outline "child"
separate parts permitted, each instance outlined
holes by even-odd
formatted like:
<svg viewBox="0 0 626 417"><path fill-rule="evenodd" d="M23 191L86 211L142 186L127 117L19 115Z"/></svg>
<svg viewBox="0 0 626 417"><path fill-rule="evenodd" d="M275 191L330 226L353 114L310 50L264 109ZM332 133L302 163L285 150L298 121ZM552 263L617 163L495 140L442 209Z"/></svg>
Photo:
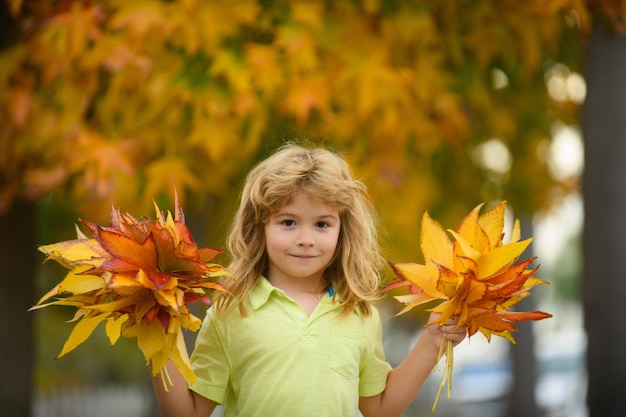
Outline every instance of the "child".
<svg viewBox="0 0 626 417"><path fill-rule="evenodd" d="M377 299L380 282L378 271L384 265L378 247L374 212L362 183L352 178L348 165L342 158L325 149L309 149L295 145L286 145L251 171L242 193L240 207L234 218L227 248L234 259L228 268L234 275L224 283L234 296L220 296L206 315L191 358L198 381L190 387L170 363L167 368L174 382L169 393L164 391L160 378L153 380L157 399L165 417L208 417L218 404L224 404L225 416L297 417L302 416L356 416L359 409L364 416L399 416L411 402L436 364L442 337L458 344L466 335L466 328L457 329L453 321L441 327L429 326L404 361L394 369L384 360L381 319L372 303Z"/></svg>

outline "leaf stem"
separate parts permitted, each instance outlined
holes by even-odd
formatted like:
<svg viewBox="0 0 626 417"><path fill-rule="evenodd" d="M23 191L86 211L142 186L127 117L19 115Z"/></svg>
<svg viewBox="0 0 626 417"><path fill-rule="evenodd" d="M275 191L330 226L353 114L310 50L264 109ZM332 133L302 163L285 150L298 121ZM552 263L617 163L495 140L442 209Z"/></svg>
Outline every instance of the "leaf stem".
<svg viewBox="0 0 626 417"><path fill-rule="evenodd" d="M162 382L165 392L169 393L169 387L174 386L166 366L165 368L164 366L160 372Z"/></svg>
<svg viewBox="0 0 626 417"><path fill-rule="evenodd" d="M437 392L431 411L434 413L436 409L441 392L443 386L447 383L447 398L450 398L451 394L451 381L453 365L453 345L451 340L443 339L441 343L436 367L435 368L436 372L439 368L439 362L445 353L446 358L446 362L445 366L443 370L442 376Z"/></svg>

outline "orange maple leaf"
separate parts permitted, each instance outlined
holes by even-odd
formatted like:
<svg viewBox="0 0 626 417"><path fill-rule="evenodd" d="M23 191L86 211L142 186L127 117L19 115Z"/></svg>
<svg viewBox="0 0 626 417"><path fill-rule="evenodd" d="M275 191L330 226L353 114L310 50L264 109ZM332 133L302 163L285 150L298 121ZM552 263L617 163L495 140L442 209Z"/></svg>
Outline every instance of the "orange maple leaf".
<svg viewBox="0 0 626 417"><path fill-rule="evenodd" d="M226 291L214 278L229 275L222 266L210 262L223 251L212 248L198 248L184 221L184 215L176 195L174 218L169 211L166 217L155 204L157 219L142 221L111 207L110 226L105 227L86 221L80 220L93 233L93 238L87 238L79 229L77 239L39 247L48 259L54 259L69 270L64 279L41 298L33 309L53 305L70 305L78 308L72 321L77 322L58 357L68 353L86 340L100 323L105 322L107 335L112 345L122 336L136 338L154 377L163 370L167 360L171 359L187 381L192 384L195 379L184 343L181 328L197 331L202 321L189 312L188 305L200 301L210 304L208 290ZM45 303L54 296L56 300Z"/></svg>
<svg viewBox="0 0 626 417"><path fill-rule="evenodd" d="M424 264L410 263L390 263L396 279L382 291L407 286L409 294L394 297L406 306L399 314L403 314L415 307L433 301L438 301L437 305L429 310L441 314L431 325L443 325L451 319L457 318L457 327L467 327L469 337L480 331L489 341L492 333L515 343L510 332L517 330L515 322L545 319L553 315L543 312L513 312L508 309L530 294L531 288L548 282L533 276L539 268L528 269L534 258L518 262L519 258L533 239L521 241L519 220L515 221L510 241L506 245L503 241L504 213L507 202L502 202L486 213L480 216L482 204L473 209L455 231L448 230L454 241L449 239L445 230L425 212L422 220L421 247L425 260ZM450 379L452 372L452 342L443 340L448 346L441 346L440 357L446 353L446 366L433 408L434 412L442 386L448 381L448 397L450 393Z"/></svg>

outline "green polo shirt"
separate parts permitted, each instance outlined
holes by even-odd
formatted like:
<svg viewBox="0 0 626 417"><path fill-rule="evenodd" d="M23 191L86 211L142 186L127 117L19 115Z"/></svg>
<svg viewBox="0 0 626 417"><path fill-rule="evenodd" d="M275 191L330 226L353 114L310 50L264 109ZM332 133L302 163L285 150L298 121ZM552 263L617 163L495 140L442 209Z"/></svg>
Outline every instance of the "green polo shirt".
<svg viewBox="0 0 626 417"><path fill-rule="evenodd" d="M264 278L260 278L244 304L249 315L242 317L236 307L228 315L216 317L210 308L197 337L196 346L191 358L198 381L190 388L203 396L225 406L225 417L239 416L283 417L357 416L359 396L372 396L383 392L391 366L385 361L382 343L382 324L377 310L367 317L355 312L347 317L339 317L342 309L326 294L308 317L301 307L281 290L273 286Z"/></svg>

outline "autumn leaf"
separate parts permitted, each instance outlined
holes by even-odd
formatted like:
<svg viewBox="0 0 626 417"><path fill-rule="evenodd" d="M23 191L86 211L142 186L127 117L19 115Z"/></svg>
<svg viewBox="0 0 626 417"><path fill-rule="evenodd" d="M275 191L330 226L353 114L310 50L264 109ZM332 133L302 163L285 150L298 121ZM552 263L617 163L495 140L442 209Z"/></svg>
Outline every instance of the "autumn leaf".
<svg viewBox="0 0 626 417"><path fill-rule="evenodd" d="M283 102L283 107L286 112L295 115L297 121L301 124L305 124L315 109L323 114L327 113L328 109L326 104L328 100L328 86L322 78L312 78L308 80L304 80L296 76L291 82L286 96Z"/></svg>
<svg viewBox="0 0 626 417"><path fill-rule="evenodd" d="M70 352L85 341L100 323L105 322L106 335L113 346L121 336L135 338L154 376L164 370L166 360L172 359L186 380L191 384L195 381L181 333L182 328L197 332L202 321L189 312L188 304L199 301L210 304L209 291L227 291L216 281L217 277L230 275L223 267L210 261L223 252L213 248L198 248L184 221L184 215L176 194L175 214L162 214L155 202L156 220L141 221L112 207L110 213L110 226L104 227L81 219L93 235L92 239L79 232L77 239L41 246L39 250L69 270L64 279L41 298L33 309L54 305L68 305L78 308L73 319L76 323L58 357Z"/></svg>
<svg viewBox="0 0 626 417"><path fill-rule="evenodd" d="M181 158L173 157L167 157L158 160L147 165L145 169L147 180L144 195L149 196L157 195L159 191L170 185L174 179L178 187L188 187L193 190L198 190L201 186L200 179L190 169L187 162Z"/></svg>
<svg viewBox="0 0 626 417"><path fill-rule="evenodd" d="M424 257L424 264L389 262L395 274L395 280L382 290L386 291L407 286L409 294L394 297L406 306L397 314L403 314L415 307L433 301L438 303L430 311L440 313L439 318L428 325L443 325L451 319L457 318L457 327L467 327L470 338L479 331L490 341L492 334L516 343L511 333L517 330L515 322L546 319L553 315L541 311L521 312L508 310L530 294L530 289L548 282L533 276L539 268L529 269L533 258L517 262L531 242L531 238L521 241L519 221L515 221L511 237L508 243L503 242L504 215L506 206L504 201L480 216L482 204L473 209L465 218L456 230L449 230L450 239L442 227L425 212L422 220L421 247ZM452 343L444 339L439 356L446 355L446 366L433 407L434 412L442 388L448 380L448 397L450 392L452 369Z"/></svg>

